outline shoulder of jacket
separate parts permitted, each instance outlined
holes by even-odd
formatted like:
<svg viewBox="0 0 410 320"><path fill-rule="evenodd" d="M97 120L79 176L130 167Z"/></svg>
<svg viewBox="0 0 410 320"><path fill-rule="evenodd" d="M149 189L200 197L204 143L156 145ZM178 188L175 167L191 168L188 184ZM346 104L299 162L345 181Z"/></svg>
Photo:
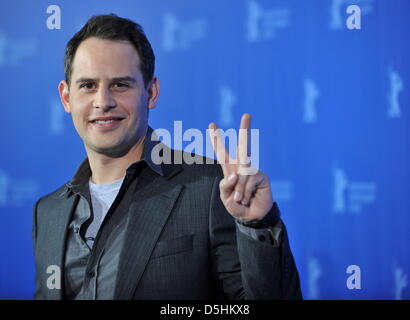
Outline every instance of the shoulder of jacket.
<svg viewBox="0 0 410 320"><path fill-rule="evenodd" d="M55 201L62 198L62 196L66 193L67 189L67 183L66 183L55 190L39 198L36 202L36 206L38 206L39 203L44 203L50 201Z"/></svg>
<svg viewBox="0 0 410 320"><path fill-rule="evenodd" d="M215 177L219 177L223 175L222 167L218 164L216 160L211 158L193 153L177 150L172 149L173 155L174 164L182 164L183 170L190 173L194 173L206 176Z"/></svg>

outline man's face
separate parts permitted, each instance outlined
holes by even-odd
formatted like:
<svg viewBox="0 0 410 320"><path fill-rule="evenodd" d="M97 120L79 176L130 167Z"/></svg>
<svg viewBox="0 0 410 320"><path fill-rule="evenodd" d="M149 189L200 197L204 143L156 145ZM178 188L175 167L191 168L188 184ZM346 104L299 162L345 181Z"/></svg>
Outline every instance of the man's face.
<svg viewBox="0 0 410 320"><path fill-rule="evenodd" d="M155 107L159 91L159 83L155 77L145 88L140 66L139 54L130 42L106 40L93 37L87 39L80 44L73 60L70 86L64 81L60 82L59 89L60 95L66 111L72 114L73 123L87 150L112 156L120 156L125 154L145 136L147 127L148 109Z"/></svg>

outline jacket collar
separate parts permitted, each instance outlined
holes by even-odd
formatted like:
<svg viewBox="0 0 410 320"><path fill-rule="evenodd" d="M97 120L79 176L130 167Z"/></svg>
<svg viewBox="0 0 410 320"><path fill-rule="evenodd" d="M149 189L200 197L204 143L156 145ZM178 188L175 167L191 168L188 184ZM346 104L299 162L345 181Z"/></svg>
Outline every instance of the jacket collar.
<svg viewBox="0 0 410 320"><path fill-rule="evenodd" d="M161 164L155 163L152 158L151 154L154 147L159 143L161 143L157 138L152 128L148 127L146 135L143 142L143 154L141 159L133 163L127 168L126 173L127 175L131 175L135 173L136 167L142 163L145 163L149 168L160 176L164 176L164 172ZM92 173L89 163L88 156L82 162L71 180L65 185L65 189L62 194L71 192L77 193L81 190L88 185L89 179Z"/></svg>

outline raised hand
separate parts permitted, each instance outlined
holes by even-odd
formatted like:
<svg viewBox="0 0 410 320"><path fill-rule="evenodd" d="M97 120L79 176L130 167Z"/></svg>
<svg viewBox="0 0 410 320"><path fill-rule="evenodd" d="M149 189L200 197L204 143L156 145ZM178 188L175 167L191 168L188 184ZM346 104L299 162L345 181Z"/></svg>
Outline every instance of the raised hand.
<svg viewBox="0 0 410 320"><path fill-rule="evenodd" d="M251 118L250 114L244 114L241 120L237 151L237 159L232 159L229 153L226 149L218 129L215 123L210 123L208 129L216 156L218 161L222 167L224 176L220 183L220 193L222 202L229 213L235 218L241 220L251 220L263 218L273 206L271 189L268 177L262 172L251 167L250 158L248 154L248 145Z"/></svg>

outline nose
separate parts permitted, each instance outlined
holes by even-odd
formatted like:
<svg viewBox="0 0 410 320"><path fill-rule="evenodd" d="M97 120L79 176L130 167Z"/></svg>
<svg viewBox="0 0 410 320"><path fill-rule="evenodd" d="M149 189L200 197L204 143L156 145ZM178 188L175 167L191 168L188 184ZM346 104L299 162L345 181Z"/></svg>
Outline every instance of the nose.
<svg viewBox="0 0 410 320"><path fill-rule="evenodd" d="M109 89L102 86L101 86L96 94L94 101L94 107L103 109L104 112L116 107L116 104Z"/></svg>

